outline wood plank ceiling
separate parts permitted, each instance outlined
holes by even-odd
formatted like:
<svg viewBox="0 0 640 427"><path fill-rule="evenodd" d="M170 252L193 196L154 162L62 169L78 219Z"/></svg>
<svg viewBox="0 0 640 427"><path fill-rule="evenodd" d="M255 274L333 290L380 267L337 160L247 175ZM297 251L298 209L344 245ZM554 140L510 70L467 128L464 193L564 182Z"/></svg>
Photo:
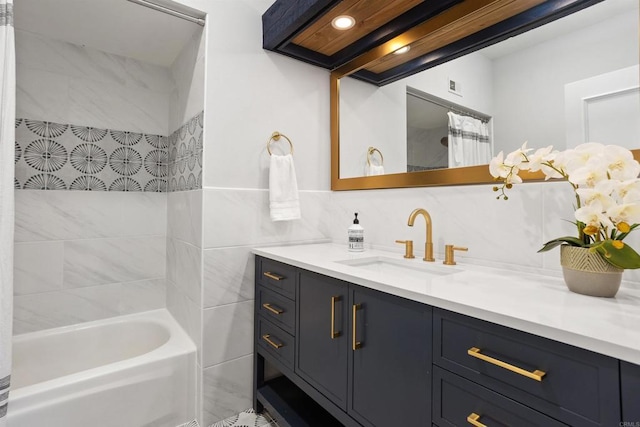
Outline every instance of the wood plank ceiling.
<svg viewBox="0 0 640 427"><path fill-rule="evenodd" d="M408 32L417 30L422 36L410 44L411 48L408 53L400 55L387 55L367 65L363 68L374 73L385 72L406 62L434 51L442 47L471 35L486 28L543 3L546 0L464 0L414 28ZM340 2L325 13L301 32L293 39L293 43L308 49L328 56L332 55L406 12L425 0L345 0ZM352 29L344 31L333 28L331 24L332 19L340 15L349 15L355 18L356 24Z"/></svg>

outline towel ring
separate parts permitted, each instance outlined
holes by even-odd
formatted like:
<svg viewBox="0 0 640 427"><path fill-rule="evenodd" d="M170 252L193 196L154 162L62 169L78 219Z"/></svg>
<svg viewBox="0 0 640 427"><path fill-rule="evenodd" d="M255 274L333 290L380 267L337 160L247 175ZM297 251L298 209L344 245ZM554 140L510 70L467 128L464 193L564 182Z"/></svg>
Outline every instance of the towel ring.
<svg viewBox="0 0 640 427"><path fill-rule="evenodd" d="M369 147L367 153L367 163L370 167L371 165L371 159L374 153L376 152L379 154L380 158L380 166L382 166L384 162L384 159L382 153L377 148L373 147Z"/></svg>
<svg viewBox="0 0 640 427"><path fill-rule="evenodd" d="M294 152L294 148L292 143L290 139L285 135L277 131L274 131L267 143L267 150L270 156L271 154L272 156L272 152L270 148L270 145L272 141L277 141L281 138L279 137L284 137L288 142L290 146L290 153L292 156Z"/></svg>

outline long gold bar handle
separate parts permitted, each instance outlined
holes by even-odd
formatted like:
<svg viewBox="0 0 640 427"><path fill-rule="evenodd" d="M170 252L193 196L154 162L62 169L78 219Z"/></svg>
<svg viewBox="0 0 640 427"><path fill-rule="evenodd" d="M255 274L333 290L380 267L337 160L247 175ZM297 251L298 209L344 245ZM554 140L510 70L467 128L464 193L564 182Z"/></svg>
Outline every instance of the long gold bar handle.
<svg viewBox="0 0 640 427"><path fill-rule="evenodd" d="M481 349L473 347L468 350L468 355L498 366L508 370L519 374L531 379L538 381L542 381L543 377L546 373L544 371L536 370L532 372L526 370L491 357L480 353Z"/></svg>
<svg viewBox="0 0 640 427"><path fill-rule="evenodd" d="M352 308L352 348L354 351L361 348L362 344L358 341L356 339L357 325L356 327L357 317L357 310L361 309L361 304L354 304Z"/></svg>
<svg viewBox="0 0 640 427"><path fill-rule="evenodd" d="M486 425L478 421L478 420L480 417L481 416L475 413L471 413L467 418L467 422L472 425L476 427L487 427Z"/></svg>
<svg viewBox="0 0 640 427"><path fill-rule="evenodd" d="M262 336L263 340L267 342L269 344L276 349L283 347L283 344L274 342L270 338L270 334L266 334Z"/></svg>
<svg viewBox="0 0 640 427"><path fill-rule="evenodd" d="M264 272L263 275L271 279L278 281L282 280L286 277L278 275L271 272Z"/></svg>
<svg viewBox="0 0 640 427"><path fill-rule="evenodd" d="M273 313L277 315L283 314L284 310L271 306L272 305L268 303L264 303L263 306L264 308Z"/></svg>
<svg viewBox="0 0 640 427"><path fill-rule="evenodd" d="M331 299L331 336L330 334L331 339L334 339L340 336L341 336L341 332L335 330L335 303L342 300L340 296L332 296Z"/></svg>

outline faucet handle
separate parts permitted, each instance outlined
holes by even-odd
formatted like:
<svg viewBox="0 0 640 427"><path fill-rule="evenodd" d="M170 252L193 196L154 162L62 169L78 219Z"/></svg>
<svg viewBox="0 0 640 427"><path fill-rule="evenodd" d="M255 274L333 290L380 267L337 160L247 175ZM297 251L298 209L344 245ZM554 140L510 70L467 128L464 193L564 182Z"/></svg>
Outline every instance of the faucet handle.
<svg viewBox="0 0 640 427"><path fill-rule="evenodd" d="M411 240L396 240L396 243L404 244L405 246L405 253L404 258L410 259L415 258L414 254L413 253L413 241Z"/></svg>
<svg viewBox="0 0 640 427"><path fill-rule="evenodd" d="M449 265L456 265L456 263L454 259L454 252L455 250L462 251L468 251L468 247L459 247L452 245L445 245L445 259L442 264Z"/></svg>

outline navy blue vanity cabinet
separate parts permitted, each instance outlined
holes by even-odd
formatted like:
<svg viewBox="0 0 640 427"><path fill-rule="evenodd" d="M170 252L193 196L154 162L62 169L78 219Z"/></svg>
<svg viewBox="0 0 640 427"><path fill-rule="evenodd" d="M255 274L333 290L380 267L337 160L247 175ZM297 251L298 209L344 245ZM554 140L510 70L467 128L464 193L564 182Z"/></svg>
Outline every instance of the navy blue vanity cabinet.
<svg viewBox="0 0 640 427"><path fill-rule="evenodd" d="M295 372L343 410L347 410L347 397L348 339L348 283L307 271L301 271L298 290L297 349Z"/></svg>
<svg viewBox="0 0 640 427"><path fill-rule="evenodd" d="M579 427L594 426L617 426L621 421L620 404L619 361L613 358L491 323L439 309L434 309L434 364L559 421L566 424Z"/></svg>
<svg viewBox="0 0 640 427"><path fill-rule="evenodd" d="M626 362L621 362L621 386L622 408L622 420L630 424L626 425L633 426L640 425L640 366L631 364Z"/></svg>
<svg viewBox="0 0 640 427"><path fill-rule="evenodd" d="M350 293L349 368L349 403L348 414L364 426L371 427L405 426L426 427L431 425L431 319L431 307L391 295L350 284Z"/></svg>

